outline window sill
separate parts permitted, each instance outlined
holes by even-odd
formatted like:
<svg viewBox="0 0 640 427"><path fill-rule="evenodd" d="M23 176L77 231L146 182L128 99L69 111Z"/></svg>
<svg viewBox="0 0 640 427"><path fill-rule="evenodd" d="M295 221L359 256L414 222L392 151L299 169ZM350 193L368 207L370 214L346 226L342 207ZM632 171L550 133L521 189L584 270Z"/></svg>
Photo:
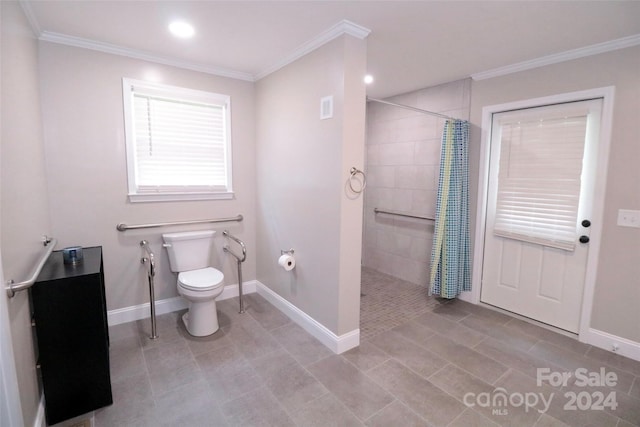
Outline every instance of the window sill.
<svg viewBox="0 0 640 427"><path fill-rule="evenodd" d="M142 194L137 193L128 195L129 200L131 203L150 202L190 201L213 200L229 200L234 198L234 192L218 192L216 193L164 193Z"/></svg>

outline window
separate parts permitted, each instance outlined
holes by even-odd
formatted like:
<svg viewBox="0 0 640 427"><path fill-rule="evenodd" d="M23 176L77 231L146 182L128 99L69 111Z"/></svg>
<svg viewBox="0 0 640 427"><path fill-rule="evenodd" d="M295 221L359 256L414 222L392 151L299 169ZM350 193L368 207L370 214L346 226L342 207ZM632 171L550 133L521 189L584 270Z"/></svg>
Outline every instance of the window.
<svg viewBox="0 0 640 427"><path fill-rule="evenodd" d="M231 178L230 101L229 96L124 78L123 83L129 199L133 202L150 201L228 199L233 197Z"/></svg>
<svg viewBox="0 0 640 427"><path fill-rule="evenodd" d="M587 146L594 132L593 118L600 115L595 101L584 101L495 114L493 120L498 125L495 135L499 157L494 234L500 236L567 250L574 250L577 234L577 219L579 215L581 193L585 184L590 178L583 173L583 163L589 159Z"/></svg>

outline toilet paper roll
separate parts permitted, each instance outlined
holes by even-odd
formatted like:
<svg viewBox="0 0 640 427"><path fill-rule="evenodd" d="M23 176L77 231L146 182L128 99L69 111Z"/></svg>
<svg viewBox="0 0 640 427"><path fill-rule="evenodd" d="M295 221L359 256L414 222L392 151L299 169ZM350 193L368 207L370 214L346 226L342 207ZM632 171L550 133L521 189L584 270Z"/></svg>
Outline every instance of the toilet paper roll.
<svg viewBox="0 0 640 427"><path fill-rule="evenodd" d="M292 256L288 254L284 254L279 257L278 264L283 267L286 271L290 271L295 268L295 258Z"/></svg>

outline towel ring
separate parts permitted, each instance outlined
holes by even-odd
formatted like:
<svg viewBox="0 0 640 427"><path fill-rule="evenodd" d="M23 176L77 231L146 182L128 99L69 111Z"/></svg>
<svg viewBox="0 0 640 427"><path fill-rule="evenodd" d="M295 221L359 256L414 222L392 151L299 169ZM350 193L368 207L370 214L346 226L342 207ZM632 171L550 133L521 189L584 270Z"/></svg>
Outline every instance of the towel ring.
<svg viewBox="0 0 640 427"><path fill-rule="evenodd" d="M348 180L348 184L351 191L357 194L362 193L366 186L366 176L363 171L359 170L353 166L350 170L350 176ZM354 188L353 183L354 179L360 183L359 188ZM355 177L359 174L362 175L362 181L361 181Z"/></svg>

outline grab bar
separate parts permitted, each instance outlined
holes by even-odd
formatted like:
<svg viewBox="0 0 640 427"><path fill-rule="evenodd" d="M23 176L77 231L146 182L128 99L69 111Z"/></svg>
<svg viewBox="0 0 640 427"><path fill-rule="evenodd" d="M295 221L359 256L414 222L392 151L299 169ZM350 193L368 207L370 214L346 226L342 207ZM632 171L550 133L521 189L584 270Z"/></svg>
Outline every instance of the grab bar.
<svg viewBox="0 0 640 427"><path fill-rule="evenodd" d="M435 221L435 218L431 217L423 216L395 211L387 210L383 210L376 208L374 208L374 213L380 213L393 215L407 217L420 219L432 221Z"/></svg>
<svg viewBox="0 0 640 427"><path fill-rule="evenodd" d="M150 296L151 324L151 332L150 339L157 339L158 337L156 330L155 298L154 293L155 260L155 257L148 244L149 243L145 240L140 241L140 245L143 249L146 252L147 256L141 259L141 263L144 264L149 263L149 268L147 272Z"/></svg>
<svg viewBox="0 0 640 427"><path fill-rule="evenodd" d="M142 259L141 261L143 264L149 261L149 267L150 265L149 273L153 278L155 275L155 256L153 252L151 250L146 240L141 240L140 245L146 253L148 257Z"/></svg>
<svg viewBox="0 0 640 427"><path fill-rule="evenodd" d="M235 221L240 222L243 220L243 216L240 214L235 217L215 219L199 220L157 223L130 225L123 223L117 224L116 229L122 232L129 230L162 227L166 226L183 225L200 224L211 223L228 222Z"/></svg>
<svg viewBox="0 0 640 427"><path fill-rule="evenodd" d="M239 256L226 245L223 248L224 252L230 253L237 261L238 280L239 292L239 313L242 314L245 312L244 307L243 297L242 278L242 270L241 265L246 259L246 248L245 244L241 240L236 237L232 235L226 230L224 230L223 235L229 238L237 243L241 246L242 252L242 257Z"/></svg>
<svg viewBox="0 0 640 427"><path fill-rule="evenodd" d="M224 230L223 235L233 240L241 246L242 252L242 257L241 257L232 251L229 247L225 245L224 250L232 255L240 262L244 262L246 259L246 247L244 243L239 239L236 237L232 235L226 230Z"/></svg>
<svg viewBox="0 0 640 427"><path fill-rule="evenodd" d="M47 249L34 270L30 278L24 281L16 283L11 279L7 281L6 291L9 298L13 298L17 292L30 288L35 282L46 262L57 244L57 239L44 236L43 240L43 244Z"/></svg>

